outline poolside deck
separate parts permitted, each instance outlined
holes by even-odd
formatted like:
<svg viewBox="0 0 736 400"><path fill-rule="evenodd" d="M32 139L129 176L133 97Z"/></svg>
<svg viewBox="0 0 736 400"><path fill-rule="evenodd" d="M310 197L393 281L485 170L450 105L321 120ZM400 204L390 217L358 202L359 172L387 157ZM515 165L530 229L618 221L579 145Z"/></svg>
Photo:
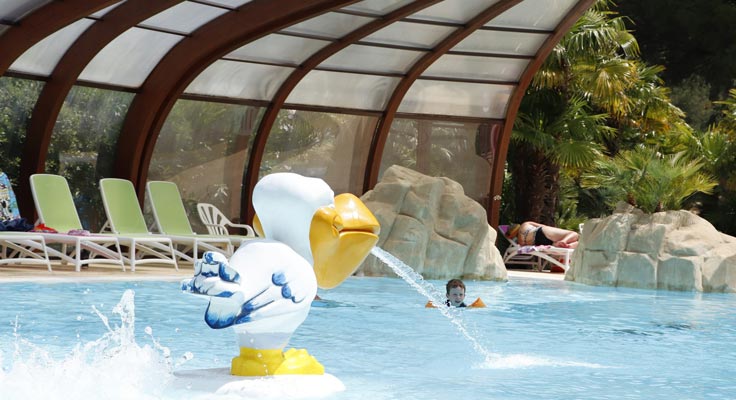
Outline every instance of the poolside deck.
<svg viewBox="0 0 736 400"><path fill-rule="evenodd" d="M101 264L93 265L79 272L75 271L72 265L51 264L54 271L50 272L44 267L36 265L6 265L0 266L0 282L12 282L35 281L51 282L72 281L99 281L122 280L155 280L178 281L193 276L193 268L191 264L181 263L178 271L173 269L170 265L138 265L135 272L131 272L129 267L124 273L119 266ZM539 272L528 270L508 270L508 278L521 277L539 279L560 280L564 279L564 274L560 273Z"/></svg>
<svg viewBox="0 0 736 400"><path fill-rule="evenodd" d="M128 267L124 273L119 266L104 264L94 264L77 273L72 265L51 264L53 271L49 272L44 266L18 265L6 265L0 266L0 282L45 281L43 282L81 281L139 280L158 280L177 281L192 276L194 271L191 264L181 263L177 272L171 265L137 265L134 273Z"/></svg>

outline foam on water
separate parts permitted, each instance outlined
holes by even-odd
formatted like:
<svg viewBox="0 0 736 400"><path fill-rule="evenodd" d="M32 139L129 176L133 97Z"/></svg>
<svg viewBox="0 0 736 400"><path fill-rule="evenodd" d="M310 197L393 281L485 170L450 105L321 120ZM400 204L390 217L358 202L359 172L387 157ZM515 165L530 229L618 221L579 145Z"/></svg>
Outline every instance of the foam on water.
<svg viewBox="0 0 736 400"><path fill-rule="evenodd" d="M597 364L572 361L564 361L538 357L522 354L511 354L509 355L493 355L474 367L480 369L512 369L538 367L542 366L557 367L570 367L593 368L609 368L609 367Z"/></svg>
<svg viewBox="0 0 736 400"><path fill-rule="evenodd" d="M0 392L2 400L53 399L143 399L196 399L289 398L318 397L345 390L341 381L330 374L315 376L285 376L261 378L248 378L232 376L227 368L203 370L198 369L173 372L193 358L192 352L186 352L174 362L170 349L162 345L153 335L153 330L149 325L143 329L150 344L141 345L137 343L135 333L135 307L133 290L126 290L118 304L112 309L112 313L119 316L120 324L112 324L106 315L93 306L92 310L100 319L106 331L99 339L84 343L78 343L71 352L61 357L55 357L47 350L25 339L18 333L20 325L16 318L14 329L15 344L12 355L0 353L0 365L4 365L4 358L11 357L10 366L0 370Z"/></svg>
<svg viewBox="0 0 736 400"><path fill-rule="evenodd" d="M0 365L3 365L3 358L11 358L10 367L0 370L0 390L3 400L24 399L72 399L93 398L118 399L161 399L162 390L171 379L174 365L167 348L152 340L152 344L142 346L136 343L134 329L135 314L134 307L134 292L128 289L112 312L120 316L120 324L111 326L107 317L93 307L107 329L106 333L98 339L90 342L77 344L71 352L62 357L55 357L48 351L22 337L18 332L18 321L14 329L15 342L13 354L0 354ZM153 338L151 330L147 327L146 332ZM184 354L182 361L188 359Z"/></svg>

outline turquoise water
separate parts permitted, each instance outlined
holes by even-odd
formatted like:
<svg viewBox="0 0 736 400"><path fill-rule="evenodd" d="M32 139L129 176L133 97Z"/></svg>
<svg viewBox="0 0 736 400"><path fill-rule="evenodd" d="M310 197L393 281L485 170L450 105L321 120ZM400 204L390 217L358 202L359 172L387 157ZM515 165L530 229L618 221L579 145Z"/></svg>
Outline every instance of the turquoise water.
<svg viewBox="0 0 736 400"><path fill-rule="evenodd" d="M335 399L723 399L736 398L736 295L668 292L592 287L566 282L513 278L507 283L467 282L469 302L480 296L489 307L482 309L455 310L451 315L459 324L454 324L437 310L424 308L425 299L402 280L387 278L352 278L334 290L319 293L326 301L315 303L310 315L292 338L290 347L306 348L323 363L327 371L342 381L346 389L329 397ZM0 284L0 366L0 395L1 399L30 398L152 398L238 398L198 392L188 387L175 387L174 372L226 367L238 350L232 330L213 331L202 321L206 301L179 292L179 282L112 283L42 284ZM134 301L135 312L122 312L126 320L112 310L119 304L130 306ZM134 300L121 302L127 289ZM474 340L458 332L461 325ZM488 354L481 353L473 342L477 341ZM445 282L428 281L440 289Z"/></svg>

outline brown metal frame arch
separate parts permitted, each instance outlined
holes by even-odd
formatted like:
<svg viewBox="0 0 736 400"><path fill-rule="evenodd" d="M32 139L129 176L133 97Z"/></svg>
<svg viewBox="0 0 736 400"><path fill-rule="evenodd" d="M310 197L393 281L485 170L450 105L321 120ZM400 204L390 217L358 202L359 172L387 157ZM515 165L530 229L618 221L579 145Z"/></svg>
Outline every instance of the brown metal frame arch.
<svg viewBox="0 0 736 400"><path fill-rule="evenodd" d="M295 69L282 84L277 91L262 118L251 149L247 170L243 178L243 190L241 199L249 199L257 182L261 163L268 137L278 114L283 107L288 96L304 77L332 55L392 23L427 7L440 2L442 0L418 0L403 6L355 30L326 46L311 56ZM254 213L252 205L249 201L244 201L241 214L241 218L248 221L252 220Z"/></svg>
<svg viewBox="0 0 736 400"><path fill-rule="evenodd" d="M103 48L126 30L183 0L161 0L154 2L147 0L129 0L108 13L79 36L59 61L44 86L34 108L27 132L20 168L20 182L28 182L28 178L34 173L43 172L54 126L67 95L74 85L79 75L94 56ZM25 205L26 210L20 210L25 215L32 215L31 194L27 184L23 184L18 187L19 204Z"/></svg>
<svg viewBox="0 0 736 400"><path fill-rule="evenodd" d="M429 66L470 34L483 26L487 22L521 2L523 0L501 0L486 9L449 35L437 45L427 54L415 63L404 78L397 85L388 102L382 118L380 120L369 151L368 160L364 182L364 191L368 191L377 183L380 166L384 148L390 128L400 104L410 87Z"/></svg>
<svg viewBox="0 0 736 400"><path fill-rule="evenodd" d="M174 104L190 82L214 61L231 51L249 42L290 25L351 3L356 0L283 0L276 2L269 0L254 0L207 23L182 40L165 55L146 79L132 103L125 119L118 144L114 175L134 181L140 199L144 199L144 188L150 161L160 129Z"/></svg>
<svg viewBox="0 0 736 400"><path fill-rule="evenodd" d="M498 140L497 149L492 169L490 207L487 213L489 223L494 227L499 225L501 198L506 158L514 122L522 99L535 74L539 69L553 49L579 18L596 0L580 0L559 23L553 33L543 44L538 51L533 61L529 63L508 103L504 124L501 135Z"/></svg>
<svg viewBox="0 0 736 400"><path fill-rule="evenodd" d="M28 49L51 34L81 18L85 17L110 5L118 2L120 0L69 0L65 1L53 1L37 9L19 21L17 25L10 27L0 38L0 76L2 76L17 58L21 56Z"/></svg>

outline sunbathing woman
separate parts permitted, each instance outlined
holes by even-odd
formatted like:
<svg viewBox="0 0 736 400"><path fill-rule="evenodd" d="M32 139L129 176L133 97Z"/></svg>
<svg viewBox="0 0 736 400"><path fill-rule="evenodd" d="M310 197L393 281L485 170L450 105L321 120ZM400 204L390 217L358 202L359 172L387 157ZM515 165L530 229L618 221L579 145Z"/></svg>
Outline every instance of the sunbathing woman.
<svg viewBox="0 0 736 400"><path fill-rule="evenodd" d="M508 231L508 238L517 238L517 244L521 246L534 245L549 245L557 247L570 248L576 248L578 244L579 236L577 232L555 227L553 227L530 221L526 221L521 224L512 224Z"/></svg>

